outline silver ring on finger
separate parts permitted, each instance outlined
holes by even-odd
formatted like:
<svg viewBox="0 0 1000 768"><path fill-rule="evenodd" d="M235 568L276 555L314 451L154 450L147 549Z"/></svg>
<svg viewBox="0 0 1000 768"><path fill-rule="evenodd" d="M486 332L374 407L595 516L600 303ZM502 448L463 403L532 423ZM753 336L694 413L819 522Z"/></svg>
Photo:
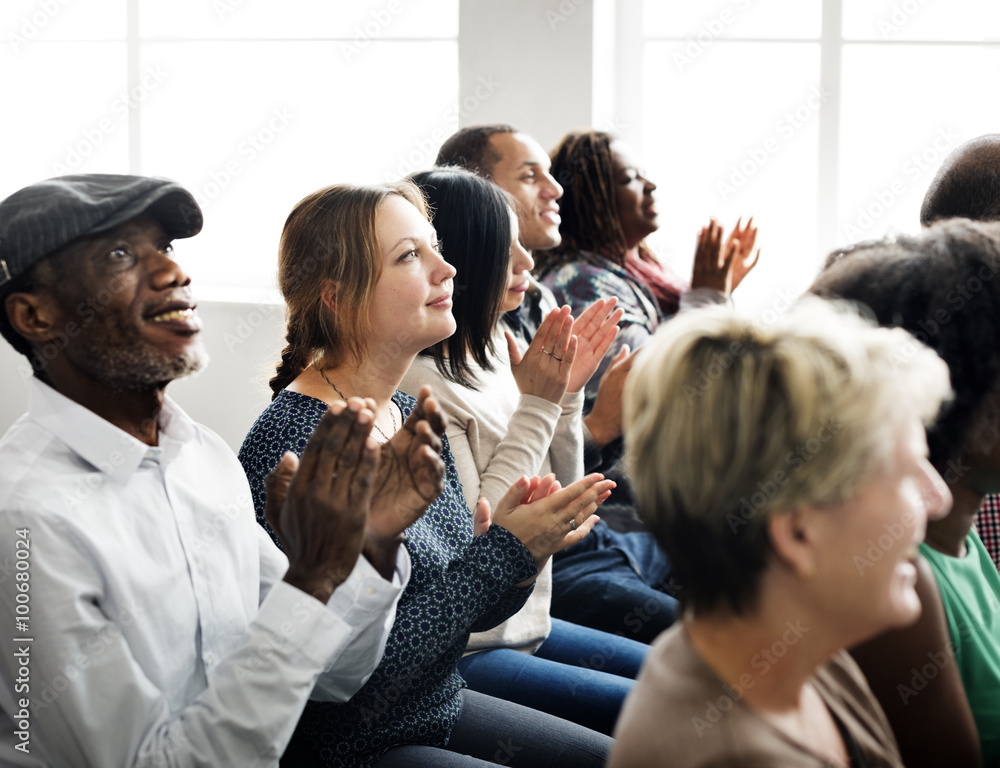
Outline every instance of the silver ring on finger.
<svg viewBox="0 0 1000 768"><path fill-rule="evenodd" d="M550 356L554 356L554 353L550 351L543 348L542 351L545 354Z"/></svg>
<svg viewBox="0 0 1000 768"><path fill-rule="evenodd" d="M574 519L569 520L569 526L571 531L574 531L578 528L578 524L574 517Z"/></svg>
<svg viewBox="0 0 1000 768"><path fill-rule="evenodd" d="M557 361L562 362L563 360L564 359L557 356L554 355L554 353L550 353L553 358Z"/></svg>

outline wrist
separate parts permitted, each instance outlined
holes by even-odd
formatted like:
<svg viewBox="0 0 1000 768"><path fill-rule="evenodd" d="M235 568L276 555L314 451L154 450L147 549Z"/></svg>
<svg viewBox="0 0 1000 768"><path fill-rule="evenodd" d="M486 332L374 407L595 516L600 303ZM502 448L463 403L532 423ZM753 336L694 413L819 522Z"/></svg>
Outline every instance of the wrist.
<svg viewBox="0 0 1000 768"><path fill-rule="evenodd" d="M691 289L704 288L725 292L726 284L725 278L721 276L718 278L692 277Z"/></svg>
<svg viewBox="0 0 1000 768"><path fill-rule="evenodd" d="M583 418L583 422L590 433L596 446L601 449L610 443L616 436L612 434L613 430L608 428L605 422L601 419L595 416L593 410L592 412Z"/></svg>
<svg viewBox="0 0 1000 768"><path fill-rule="evenodd" d="M390 539L367 537L362 549L362 554L379 574L386 580L391 580L395 571L395 566L398 554L398 550L403 541L403 533Z"/></svg>
<svg viewBox="0 0 1000 768"><path fill-rule="evenodd" d="M537 556L533 555L533 559L536 567L536 573L521 582L515 584L515 587L522 588L526 588L535 582L548 562L550 555L547 554L543 556Z"/></svg>
<svg viewBox="0 0 1000 768"><path fill-rule="evenodd" d="M309 595L324 604L328 602L337 588L346 581L346 577L328 571L326 575L307 574L301 573L290 567L286 573L283 580L290 585Z"/></svg>

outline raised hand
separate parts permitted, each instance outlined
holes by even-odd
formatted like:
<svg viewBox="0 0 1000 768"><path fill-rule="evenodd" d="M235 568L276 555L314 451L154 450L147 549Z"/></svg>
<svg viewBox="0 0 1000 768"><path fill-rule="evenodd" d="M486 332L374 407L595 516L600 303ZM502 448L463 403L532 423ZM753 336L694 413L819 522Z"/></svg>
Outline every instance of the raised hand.
<svg viewBox="0 0 1000 768"><path fill-rule="evenodd" d="M553 474L541 479L521 477L508 491L497 505L492 522L508 530L530 551L540 572L551 555L577 543L587 535L599 519L594 513L599 505L607 499L616 484L599 474L592 474L561 489Z"/></svg>
<svg viewBox="0 0 1000 768"><path fill-rule="evenodd" d="M566 391L577 353L578 341L573 334L573 322L568 305L548 313L522 357L512 335L508 331L506 335L512 372L520 392L540 397L553 403L560 403Z"/></svg>
<svg viewBox="0 0 1000 768"><path fill-rule="evenodd" d="M325 603L350 574L361 551L368 521L374 480L379 461L375 442L368 439L375 417L361 399L353 398L346 404L336 403L324 414L300 458L287 452L266 480L265 515L289 559L285 581Z"/></svg>
<svg viewBox="0 0 1000 768"><path fill-rule="evenodd" d="M749 271L758 263L760 253L759 248L754 255L752 261L748 261L756 240L757 228L752 226L753 218L752 216L741 230L740 226L742 219L738 220L737 224L727 240L724 250L724 256L732 265L731 289L735 290Z"/></svg>
<svg viewBox="0 0 1000 768"><path fill-rule="evenodd" d="M591 411L583 420L597 445L600 449L623 434L623 388L635 357L626 343L620 350L602 375Z"/></svg>
<svg viewBox="0 0 1000 768"><path fill-rule="evenodd" d="M752 217L744 227L740 227L741 219L723 245L723 231L721 225L713 219L708 226L700 230L697 243L691 283L693 288L705 287L714 289L730 294L756 264L759 256L759 249L752 262L747 262L756 239L757 229L752 227Z"/></svg>
<svg viewBox="0 0 1000 768"><path fill-rule="evenodd" d="M623 314L623 309L615 309L617 298L599 299L585 309L573 323L572 334L578 338L578 345L567 388L571 392L578 392L586 385L599 367L618 332L618 324Z"/></svg>
<svg viewBox="0 0 1000 768"><path fill-rule="evenodd" d="M441 439L445 432L445 418L429 387L424 386L419 393L416 406L402 426L391 439L381 446L379 466L374 485L374 491L364 548L365 555L384 576L391 575L397 549L403 538L403 532L422 515L443 490L445 467L441 454L443 443Z"/></svg>

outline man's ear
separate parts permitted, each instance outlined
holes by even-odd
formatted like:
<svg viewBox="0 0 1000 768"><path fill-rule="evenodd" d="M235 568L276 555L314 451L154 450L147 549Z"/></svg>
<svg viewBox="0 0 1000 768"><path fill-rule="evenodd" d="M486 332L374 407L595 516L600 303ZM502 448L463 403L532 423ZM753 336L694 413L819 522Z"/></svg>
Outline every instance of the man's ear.
<svg viewBox="0 0 1000 768"><path fill-rule="evenodd" d="M37 292L14 292L5 298L5 309L13 330L30 342L44 343L52 339L59 329L61 313L57 299L49 291L41 290Z"/></svg>
<svg viewBox="0 0 1000 768"><path fill-rule="evenodd" d="M810 578L816 573L818 566L817 536L812 524L818 511L809 506L772 513L767 520L768 533L777 559L788 568L799 578L804 580Z"/></svg>
<svg viewBox="0 0 1000 768"><path fill-rule="evenodd" d="M336 282L329 278L323 280L321 288L321 299L325 307L332 313L336 313L338 287Z"/></svg>

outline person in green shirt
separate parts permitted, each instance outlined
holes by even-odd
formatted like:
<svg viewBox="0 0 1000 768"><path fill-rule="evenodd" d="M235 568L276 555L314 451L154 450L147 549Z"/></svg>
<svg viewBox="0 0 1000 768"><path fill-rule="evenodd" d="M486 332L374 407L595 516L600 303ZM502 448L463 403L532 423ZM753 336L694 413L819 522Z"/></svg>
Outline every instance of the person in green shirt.
<svg viewBox="0 0 1000 768"><path fill-rule="evenodd" d="M921 552L917 590L923 604L923 614L915 625L880 637L852 651L891 721L906 765L1000 765L1000 578L972 524L986 494L1000 491L1000 279L1000 225L951 218L917 233L858 244L832 255L810 290L820 295L850 300L867 307L881 325L901 326L935 350L948 364L954 396L928 435L930 459L949 485L955 500L948 516L929 523ZM889 530L856 559L859 570L880 559L883 538L890 540L895 532Z"/></svg>

